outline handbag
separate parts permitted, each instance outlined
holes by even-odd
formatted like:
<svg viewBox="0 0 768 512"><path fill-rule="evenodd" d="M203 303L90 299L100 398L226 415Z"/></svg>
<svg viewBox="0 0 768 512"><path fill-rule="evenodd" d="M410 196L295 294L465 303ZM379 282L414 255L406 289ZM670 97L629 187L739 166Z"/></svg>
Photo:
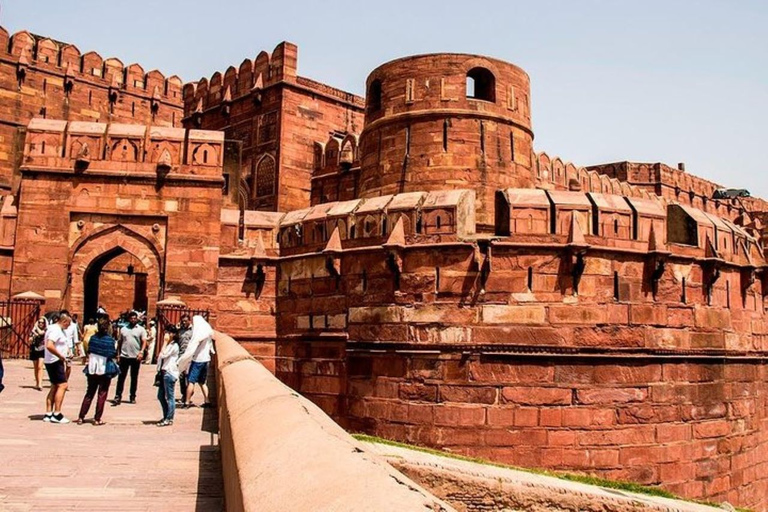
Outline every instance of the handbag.
<svg viewBox="0 0 768 512"><path fill-rule="evenodd" d="M153 385L156 387L161 387L163 380L163 371L159 369L156 373Z"/></svg>
<svg viewBox="0 0 768 512"><path fill-rule="evenodd" d="M118 365L116 363L112 358L108 358L106 363L105 370L105 376L109 377L110 379L116 377L120 374L120 370Z"/></svg>

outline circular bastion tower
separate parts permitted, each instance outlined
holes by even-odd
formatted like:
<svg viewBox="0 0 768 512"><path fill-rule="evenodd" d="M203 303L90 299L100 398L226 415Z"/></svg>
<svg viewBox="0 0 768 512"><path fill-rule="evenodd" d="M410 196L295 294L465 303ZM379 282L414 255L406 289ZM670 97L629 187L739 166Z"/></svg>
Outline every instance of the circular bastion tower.
<svg viewBox="0 0 768 512"><path fill-rule="evenodd" d="M359 197L372 197L403 192L454 189L471 189L476 192L477 228L479 232L494 232L494 200L497 189L532 186L531 157L533 135L530 116L530 84L528 75L519 67L493 58L462 54L430 54L402 58L380 65L367 78L365 127L361 136Z"/></svg>

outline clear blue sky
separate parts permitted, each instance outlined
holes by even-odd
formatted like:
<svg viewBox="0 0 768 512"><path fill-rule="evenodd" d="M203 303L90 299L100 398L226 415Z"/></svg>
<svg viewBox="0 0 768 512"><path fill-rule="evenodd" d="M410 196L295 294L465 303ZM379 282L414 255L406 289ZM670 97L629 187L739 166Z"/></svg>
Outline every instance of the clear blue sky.
<svg viewBox="0 0 768 512"><path fill-rule="evenodd" d="M151 69L193 80L227 68L287 40L299 45L299 74L362 95L367 73L382 62L408 54L447 51L485 54L513 62L528 71L532 82L532 110L536 148L581 165L620 160L686 162L687 171L732 187L743 187L768 199L765 147L768 143L768 2L753 0L647 0L640 2L598 0L486 1L424 0L348 1L162 0L7 0L2 3L0 22L10 33L23 29L75 44L83 53L91 50Z"/></svg>

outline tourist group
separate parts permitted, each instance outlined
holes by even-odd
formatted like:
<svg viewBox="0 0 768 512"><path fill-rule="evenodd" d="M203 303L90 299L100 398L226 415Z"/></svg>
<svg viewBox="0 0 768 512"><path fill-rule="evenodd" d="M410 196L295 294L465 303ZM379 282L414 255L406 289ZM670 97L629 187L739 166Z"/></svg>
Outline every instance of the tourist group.
<svg viewBox="0 0 768 512"><path fill-rule="evenodd" d="M95 396L96 398L95 425L104 425L103 415L112 379L117 378L116 392L112 404L116 406L122 405L126 380L130 373L130 384L127 403L136 404L139 372L142 364L152 364L157 334L157 323L154 319L147 321L146 315L133 311L122 313L113 322L104 308L99 307L96 315L81 328L77 317L64 310L41 317L30 334L30 358L34 363L35 388L42 391L43 365L48 375L51 386L46 398L46 411L42 421L61 424L71 422L61 412L74 360L83 360L87 386L76 424L83 424ZM178 381L181 394L180 407L185 408L194 406L192 399L196 383L203 393L202 407L210 407L207 382L208 367L214 352L213 330L203 316L182 314L178 325L169 324L164 326L165 333L156 360L155 384L163 416L157 426L167 426L173 423L176 406L175 389Z"/></svg>

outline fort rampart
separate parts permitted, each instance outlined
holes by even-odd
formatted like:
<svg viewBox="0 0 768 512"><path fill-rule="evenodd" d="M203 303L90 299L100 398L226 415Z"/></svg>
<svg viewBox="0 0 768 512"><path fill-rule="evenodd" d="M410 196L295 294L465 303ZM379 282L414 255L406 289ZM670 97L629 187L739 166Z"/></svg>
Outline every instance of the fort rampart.
<svg viewBox="0 0 768 512"><path fill-rule="evenodd" d="M134 290L137 307L152 310L158 301L177 295L190 307L209 309L216 326L228 332L281 379L349 429L523 466L573 470L665 487L682 495L765 509L768 505L766 269L766 204L760 198L721 196L721 186L660 163L621 162L584 168L533 149L529 76L520 68L493 58L455 54L421 55L385 63L369 74L366 100L298 75L298 47L287 42L214 76L181 86L180 81L23 32L10 37L0 30L0 188L8 189L0 208L0 284L10 294L29 290L45 297L45 307L94 312L106 271L119 290ZM221 370L240 376L239 362ZM143 293L132 280L136 272L142 274Z"/></svg>

